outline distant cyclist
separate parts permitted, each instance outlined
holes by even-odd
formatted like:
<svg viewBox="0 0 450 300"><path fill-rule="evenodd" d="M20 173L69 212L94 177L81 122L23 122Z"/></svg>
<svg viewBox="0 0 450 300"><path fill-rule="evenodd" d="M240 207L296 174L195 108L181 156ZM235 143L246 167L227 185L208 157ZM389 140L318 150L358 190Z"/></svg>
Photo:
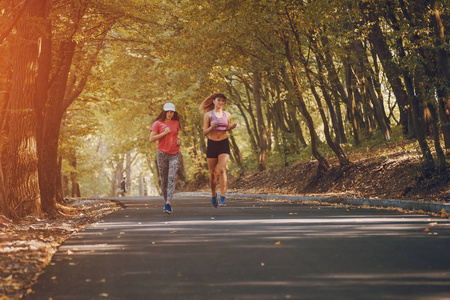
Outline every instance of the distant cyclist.
<svg viewBox="0 0 450 300"><path fill-rule="evenodd" d="M125 196L126 190L126 181L125 176L121 182L120 187L120 196L123 197Z"/></svg>

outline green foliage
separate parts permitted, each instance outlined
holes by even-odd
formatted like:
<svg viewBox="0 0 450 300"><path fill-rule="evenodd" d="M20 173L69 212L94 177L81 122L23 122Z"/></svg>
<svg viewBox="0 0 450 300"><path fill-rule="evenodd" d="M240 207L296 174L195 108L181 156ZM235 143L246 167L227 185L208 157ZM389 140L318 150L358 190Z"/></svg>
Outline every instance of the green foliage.
<svg viewBox="0 0 450 300"><path fill-rule="evenodd" d="M362 10L359 2L347 0L335 1L321 0L311 3L293 0L273 1L200 0L186 1L97 1L94 5L98 10L109 12L105 19L120 18L106 38L106 43L84 91L69 112L61 141L63 158L75 151L79 165L77 171L82 185L89 193L100 194L109 193L115 172L131 168L134 179L143 174L156 186L155 171L156 145L148 142L149 128L165 102L174 102L182 118L182 150L188 180L196 180L207 175L203 150L206 138L201 134L202 118L197 106L213 91L222 91L230 95L227 109L239 124L234 133L247 172L257 170L257 151L250 141L258 141L252 77L255 71L261 76L264 121L269 131L270 150L267 155L268 168L276 168L299 161L312 159L309 131L298 108L297 91L293 90L292 73L286 55L286 42L290 47L300 80L299 85L320 140L318 150L328 158L335 155L325 143L323 122L299 55L305 57L317 86L319 86L319 68L315 56L331 56L339 80L345 85L345 65L350 64L358 77L354 86L363 96L356 108L360 116L359 133L365 132L367 124L371 121L372 134L361 138L363 143L358 147L348 144L343 145L345 152L369 151L386 142L375 121L373 105L364 93L367 87L361 82L365 79L360 68L363 61L370 70L379 70L372 77L380 83L378 96L385 100L391 88L380 62L371 55L372 49L368 40L373 23L368 21L365 12L379 11L381 27L399 70L421 78L428 75L430 84L437 85L440 79L434 75L436 67L425 68L437 50L429 25L430 11L422 7L411 11L418 20L414 26L404 17L397 1L393 1L394 9L383 2L364 1L368 6L367 11ZM308 146L302 147L285 117L287 111L293 111L292 116L301 128ZM94 28L103 19L91 17L85 21L93 28L74 38L78 41L89 40L98 33ZM338 98L349 140L352 131L347 113L348 103ZM338 96L328 68L324 73L325 87L333 98ZM398 118L399 112L394 99L390 105L384 104L391 121ZM391 143L398 143L403 137L399 129L393 125ZM285 119L272 119L276 102L281 102L282 115ZM241 172L237 162L229 162L229 171L234 177ZM364 46L363 53L356 53L352 47L359 41ZM64 21L60 16L56 22L58 30L64 30ZM130 165L125 162L127 153L135 160ZM399 24L394 24L388 15L392 13ZM325 106L326 114L330 124L329 108ZM65 163L65 173L72 171ZM97 186L88 182L103 181ZM400 38L403 49L397 47ZM299 45L303 50L304 54L299 54ZM324 92L317 88L322 98Z"/></svg>

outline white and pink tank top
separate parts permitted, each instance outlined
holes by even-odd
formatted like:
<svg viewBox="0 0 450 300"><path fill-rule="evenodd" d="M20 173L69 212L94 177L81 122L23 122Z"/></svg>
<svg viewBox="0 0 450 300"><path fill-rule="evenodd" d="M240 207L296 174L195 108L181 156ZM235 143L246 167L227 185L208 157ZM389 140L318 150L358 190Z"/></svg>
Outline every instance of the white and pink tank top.
<svg viewBox="0 0 450 300"><path fill-rule="evenodd" d="M228 127L228 119L226 114L225 111L222 111L222 116L221 118L217 118L215 114L213 109L211 112L211 116L210 125L211 123L211 122L215 121L217 122L217 126L213 129L211 130L220 131L225 131Z"/></svg>

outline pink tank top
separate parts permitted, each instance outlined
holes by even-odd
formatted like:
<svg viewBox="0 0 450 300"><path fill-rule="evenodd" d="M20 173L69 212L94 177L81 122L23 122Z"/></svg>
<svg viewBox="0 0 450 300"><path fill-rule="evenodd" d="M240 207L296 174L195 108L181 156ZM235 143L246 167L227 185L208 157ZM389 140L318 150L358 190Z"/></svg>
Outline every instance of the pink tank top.
<svg viewBox="0 0 450 300"><path fill-rule="evenodd" d="M216 121L217 122L217 126L213 129L211 130L220 131L225 131L228 127L228 119L226 114L224 110L222 113L222 117L221 118L217 118L214 113L214 111L211 111L211 116L210 125L212 121Z"/></svg>

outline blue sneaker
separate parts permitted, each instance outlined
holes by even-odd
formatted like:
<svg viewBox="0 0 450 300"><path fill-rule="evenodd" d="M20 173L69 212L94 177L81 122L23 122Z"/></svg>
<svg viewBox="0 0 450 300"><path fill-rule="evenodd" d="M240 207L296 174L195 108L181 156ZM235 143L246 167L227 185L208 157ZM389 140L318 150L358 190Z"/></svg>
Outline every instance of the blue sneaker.
<svg viewBox="0 0 450 300"><path fill-rule="evenodd" d="M227 205L225 201L225 196L220 196L219 206L226 206Z"/></svg>
<svg viewBox="0 0 450 300"><path fill-rule="evenodd" d="M213 207L217 208L218 207L217 194L216 192L216 196L213 196L211 200L211 205L212 203Z"/></svg>
<svg viewBox="0 0 450 300"><path fill-rule="evenodd" d="M170 204L171 203L166 202L165 205L164 210L163 208L163 212L170 214L172 213L172 208Z"/></svg>

